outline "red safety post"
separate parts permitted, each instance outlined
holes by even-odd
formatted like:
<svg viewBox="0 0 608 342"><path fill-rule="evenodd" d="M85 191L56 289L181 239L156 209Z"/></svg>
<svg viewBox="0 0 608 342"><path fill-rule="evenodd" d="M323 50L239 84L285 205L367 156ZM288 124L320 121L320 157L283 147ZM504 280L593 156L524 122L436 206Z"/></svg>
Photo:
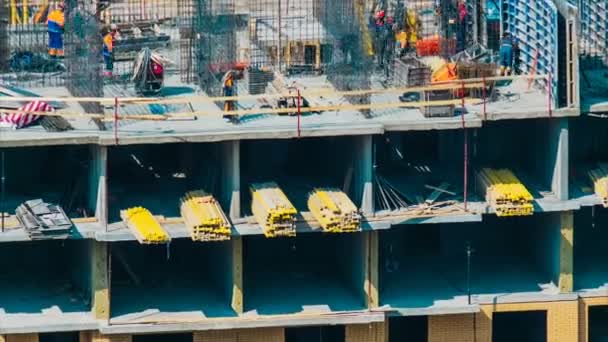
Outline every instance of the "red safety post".
<svg viewBox="0 0 608 342"><path fill-rule="evenodd" d="M298 100L297 105L297 111L298 109L297 116L297 130L298 138L300 138L301 132L301 96L300 91L301 90L297 89Z"/></svg>
<svg viewBox="0 0 608 342"><path fill-rule="evenodd" d="M114 110L114 135L115 145L118 145L119 141L118 136L118 99L119 98L115 97Z"/></svg>
<svg viewBox="0 0 608 342"><path fill-rule="evenodd" d="M487 116L486 99L487 94L486 93L487 89L485 88L487 87L485 75L482 78L482 89L483 107L483 113L484 121L487 120Z"/></svg>
<svg viewBox="0 0 608 342"><path fill-rule="evenodd" d="M467 205L468 189L468 141L466 125L465 120L465 85L463 81L461 89L462 91L461 97L462 101L462 107L461 120L463 131L464 150L463 161L464 174L463 179L463 192L464 210L468 211Z"/></svg>
<svg viewBox="0 0 608 342"><path fill-rule="evenodd" d="M550 72L548 73L547 82L548 80L547 84L548 104L548 113L550 118L552 118L552 76Z"/></svg>

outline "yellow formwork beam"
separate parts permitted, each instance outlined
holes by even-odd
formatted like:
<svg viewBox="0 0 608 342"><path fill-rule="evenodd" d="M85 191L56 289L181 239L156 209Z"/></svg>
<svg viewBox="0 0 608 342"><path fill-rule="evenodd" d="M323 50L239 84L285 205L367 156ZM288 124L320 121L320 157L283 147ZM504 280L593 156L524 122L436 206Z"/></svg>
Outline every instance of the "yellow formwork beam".
<svg viewBox="0 0 608 342"><path fill-rule="evenodd" d="M509 169L497 169L483 168L477 173L478 181L481 189L485 189L486 193L486 200L495 211L498 216L524 216L533 214L533 196L515 175Z"/></svg>
<svg viewBox="0 0 608 342"><path fill-rule="evenodd" d="M216 199L211 195L201 190L188 192L181 200L180 211L186 225L190 231L191 237L193 241L221 241L230 239L231 227L227 217Z"/></svg>
<svg viewBox="0 0 608 342"><path fill-rule="evenodd" d="M170 242L171 238L167 232L163 229L155 217L151 213L150 211L142 207L135 207L120 211L120 216L126 223L129 228L133 233L138 241L142 244L161 244Z"/></svg>
<svg viewBox="0 0 608 342"><path fill-rule="evenodd" d="M347 195L338 189L328 188L322 188L320 189L315 189L309 194L308 201L308 208L319 223L324 231L333 233L354 232L360 230L361 216L357 208Z"/></svg>
<svg viewBox="0 0 608 342"><path fill-rule="evenodd" d="M259 225L261 226L266 237L291 236L295 236L296 232L295 227L297 211L284 193L275 182L269 182L267 183L259 183L251 185L251 193L252 197L251 210Z"/></svg>
<svg viewBox="0 0 608 342"><path fill-rule="evenodd" d="M608 207L608 163L600 163L597 168L590 170L588 174L594 186L594 191L597 196L602 200L602 204L604 207Z"/></svg>

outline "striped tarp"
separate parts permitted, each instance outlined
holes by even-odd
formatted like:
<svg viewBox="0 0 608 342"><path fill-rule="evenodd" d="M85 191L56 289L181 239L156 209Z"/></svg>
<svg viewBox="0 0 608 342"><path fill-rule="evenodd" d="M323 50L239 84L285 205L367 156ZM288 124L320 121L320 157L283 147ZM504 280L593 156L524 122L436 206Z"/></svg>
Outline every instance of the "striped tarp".
<svg viewBox="0 0 608 342"><path fill-rule="evenodd" d="M38 120L41 116L39 115L31 114L31 112L50 112L54 110L53 107L46 103L41 101L32 101L27 104L19 108L18 111L22 111L24 112L8 113L0 113L0 127L9 127L17 129L26 127L32 124Z"/></svg>

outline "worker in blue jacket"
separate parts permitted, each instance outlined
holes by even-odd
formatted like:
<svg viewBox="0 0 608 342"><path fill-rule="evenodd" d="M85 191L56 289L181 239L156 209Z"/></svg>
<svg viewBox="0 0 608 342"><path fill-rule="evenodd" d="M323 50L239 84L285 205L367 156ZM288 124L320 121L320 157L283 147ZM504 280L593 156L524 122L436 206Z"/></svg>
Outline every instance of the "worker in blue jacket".
<svg viewBox="0 0 608 342"><path fill-rule="evenodd" d="M508 32L505 32L500 42L500 48L499 52L500 62L500 75L503 76L510 75L512 70L513 62L513 47L514 43L511 37Z"/></svg>

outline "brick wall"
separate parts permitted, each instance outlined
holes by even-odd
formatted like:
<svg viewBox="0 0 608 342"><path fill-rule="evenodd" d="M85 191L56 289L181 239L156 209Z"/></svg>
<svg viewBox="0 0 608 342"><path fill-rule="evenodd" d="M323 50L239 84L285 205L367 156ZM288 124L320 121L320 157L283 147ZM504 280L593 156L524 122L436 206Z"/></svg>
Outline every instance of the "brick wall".
<svg viewBox="0 0 608 342"><path fill-rule="evenodd" d="M91 342L132 342L132 336L130 335L102 335L97 332L95 332L91 334Z"/></svg>
<svg viewBox="0 0 608 342"><path fill-rule="evenodd" d="M560 302L526 303L487 305L482 305L480 313L472 314L438 315L429 317L428 342L468 342L472 341L483 342L492 342L492 318L494 312L541 311L547 311L547 342L576 342L579 338L579 301L562 301ZM474 340L474 330L476 335Z"/></svg>
<svg viewBox="0 0 608 342"><path fill-rule="evenodd" d="M284 328L258 328L256 329L223 330L211 331L195 332L193 335L193 342L284 342Z"/></svg>
<svg viewBox="0 0 608 342"><path fill-rule="evenodd" d="M13 335L6 335L5 338L4 337L5 342L38 342L38 334L15 334Z"/></svg>
<svg viewBox="0 0 608 342"><path fill-rule="evenodd" d="M388 335L385 323L381 322L380 323L360 324L353 325L349 325L345 327L345 342L388 342Z"/></svg>

